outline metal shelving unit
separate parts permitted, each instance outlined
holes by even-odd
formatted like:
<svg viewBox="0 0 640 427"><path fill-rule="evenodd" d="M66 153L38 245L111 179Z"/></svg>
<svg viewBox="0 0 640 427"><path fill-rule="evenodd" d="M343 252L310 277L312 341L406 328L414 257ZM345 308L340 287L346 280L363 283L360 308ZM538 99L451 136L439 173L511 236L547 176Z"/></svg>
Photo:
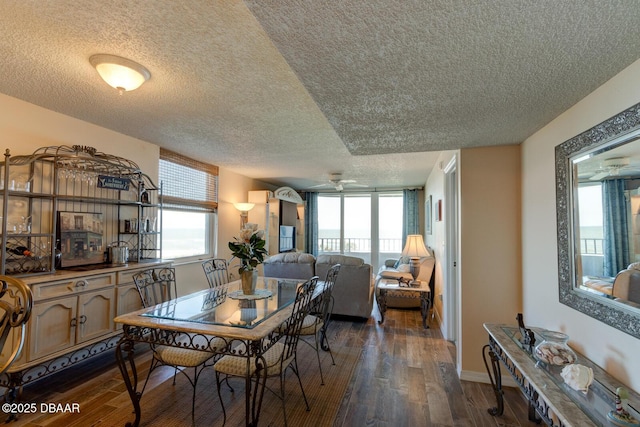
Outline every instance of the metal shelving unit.
<svg viewBox="0 0 640 427"><path fill-rule="evenodd" d="M138 261L161 258L161 228L162 190L133 162L123 158L99 152L91 146L44 146L30 155L12 156L7 148L4 162L0 164L1 224L1 241L5 249L0 257L0 274L17 275L45 274L54 272L62 257L89 255L104 262L104 256L110 244L121 242L129 247L129 261ZM100 213L102 221L91 226L94 237L87 245L62 238L59 227L59 212L88 213Z"/></svg>

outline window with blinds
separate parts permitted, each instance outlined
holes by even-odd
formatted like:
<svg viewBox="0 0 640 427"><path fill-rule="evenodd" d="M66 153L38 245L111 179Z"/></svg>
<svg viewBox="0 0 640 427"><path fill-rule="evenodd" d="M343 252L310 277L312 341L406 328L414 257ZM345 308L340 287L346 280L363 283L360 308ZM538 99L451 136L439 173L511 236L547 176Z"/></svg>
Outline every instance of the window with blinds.
<svg viewBox="0 0 640 427"><path fill-rule="evenodd" d="M160 149L159 176L163 191L162 238L163 257L172 259L209 256L214 252L216 227L216 214L218 202L218 167L195 160L167 150Z"/></svg>
<svg viewBox="0 0 640 427"><path fill-rule="evenodd" d="M201 162L161 148L160 153L159 178L163 185L163 200L166 206L172 206L186 208L190 207L216 210L218 201L218 167Z"/></svg>

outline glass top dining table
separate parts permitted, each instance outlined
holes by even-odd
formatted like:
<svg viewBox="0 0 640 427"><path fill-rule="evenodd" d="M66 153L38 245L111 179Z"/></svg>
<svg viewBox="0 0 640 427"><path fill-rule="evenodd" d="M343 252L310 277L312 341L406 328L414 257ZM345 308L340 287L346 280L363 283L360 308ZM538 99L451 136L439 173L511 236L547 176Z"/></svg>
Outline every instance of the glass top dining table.
<svg viewBox="0 0 640 427"><path fill-rule="evenodd" d="M240 288L239 282L233 282L218 289L210 289L192 294L162 303L141 314L144 317L205 324L229 326L252 329L295 301L297 287L303 282L296 279L284 279L264 277L259 277L255 294L245 295Z"/></svg>
<svg viewBox="0 0 640 427"><path fill-rule="evenodd" d="M140 342L209 352L219 356L226 354L249 358L264 365L262 356L280 337L278 328L291 312L298 288L305 280L258 277L256 292L252 295L243 295L240 280L231 282L220 289L207 289L177 298L154 306L118 316L113 320L122 325L123 335L116 348L116 358L134 408L135 420L127 425L139 426L141 415L140 400L142 396L138 388L138 381L134 358L134 344ZM261 400L249 397L263 394L264 382L254 381L253 391L245 394L246 406L246 426L257 426ZM324 282L318 281L312 298L321 294L324 288ZM212 344L223 339L224 345ZM245 389L250 390L248 376ZM193 337L201 338L197 343Z"/></svg>

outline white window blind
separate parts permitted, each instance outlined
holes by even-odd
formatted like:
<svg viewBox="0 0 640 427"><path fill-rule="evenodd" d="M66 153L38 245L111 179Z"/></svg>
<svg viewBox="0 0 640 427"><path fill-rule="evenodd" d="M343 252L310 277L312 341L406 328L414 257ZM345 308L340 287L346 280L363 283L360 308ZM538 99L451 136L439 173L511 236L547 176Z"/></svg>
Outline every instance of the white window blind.
<svg viewBox="0 0 640 427"><path fill-rule="evenodd" d="M182 208L213 211L217 210L218 198L218 167L189 158L165 149L160 149L159 179L162 183L163 195L163 202L166 207Z"/></svg>

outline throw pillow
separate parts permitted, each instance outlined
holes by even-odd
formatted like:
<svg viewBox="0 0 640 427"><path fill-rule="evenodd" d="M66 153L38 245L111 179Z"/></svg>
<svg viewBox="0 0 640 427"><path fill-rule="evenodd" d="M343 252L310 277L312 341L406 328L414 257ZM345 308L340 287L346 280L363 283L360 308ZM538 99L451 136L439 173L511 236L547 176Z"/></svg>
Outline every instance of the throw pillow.
<svg viewBox="0 0 640 427"><path fill-rule="evenodd" d="M403 264L408 264L410 261L411 260L407 257L400 257L396 262L394 266L395 269L398 269L399 266Z"/></svg>
<svg viewBox="0 0 640 427"><path fill-rule="evenodd" d="M403 272L406 273L410 272L410 265L408 264L401 264L396 268L399 272Z"/></svg>

